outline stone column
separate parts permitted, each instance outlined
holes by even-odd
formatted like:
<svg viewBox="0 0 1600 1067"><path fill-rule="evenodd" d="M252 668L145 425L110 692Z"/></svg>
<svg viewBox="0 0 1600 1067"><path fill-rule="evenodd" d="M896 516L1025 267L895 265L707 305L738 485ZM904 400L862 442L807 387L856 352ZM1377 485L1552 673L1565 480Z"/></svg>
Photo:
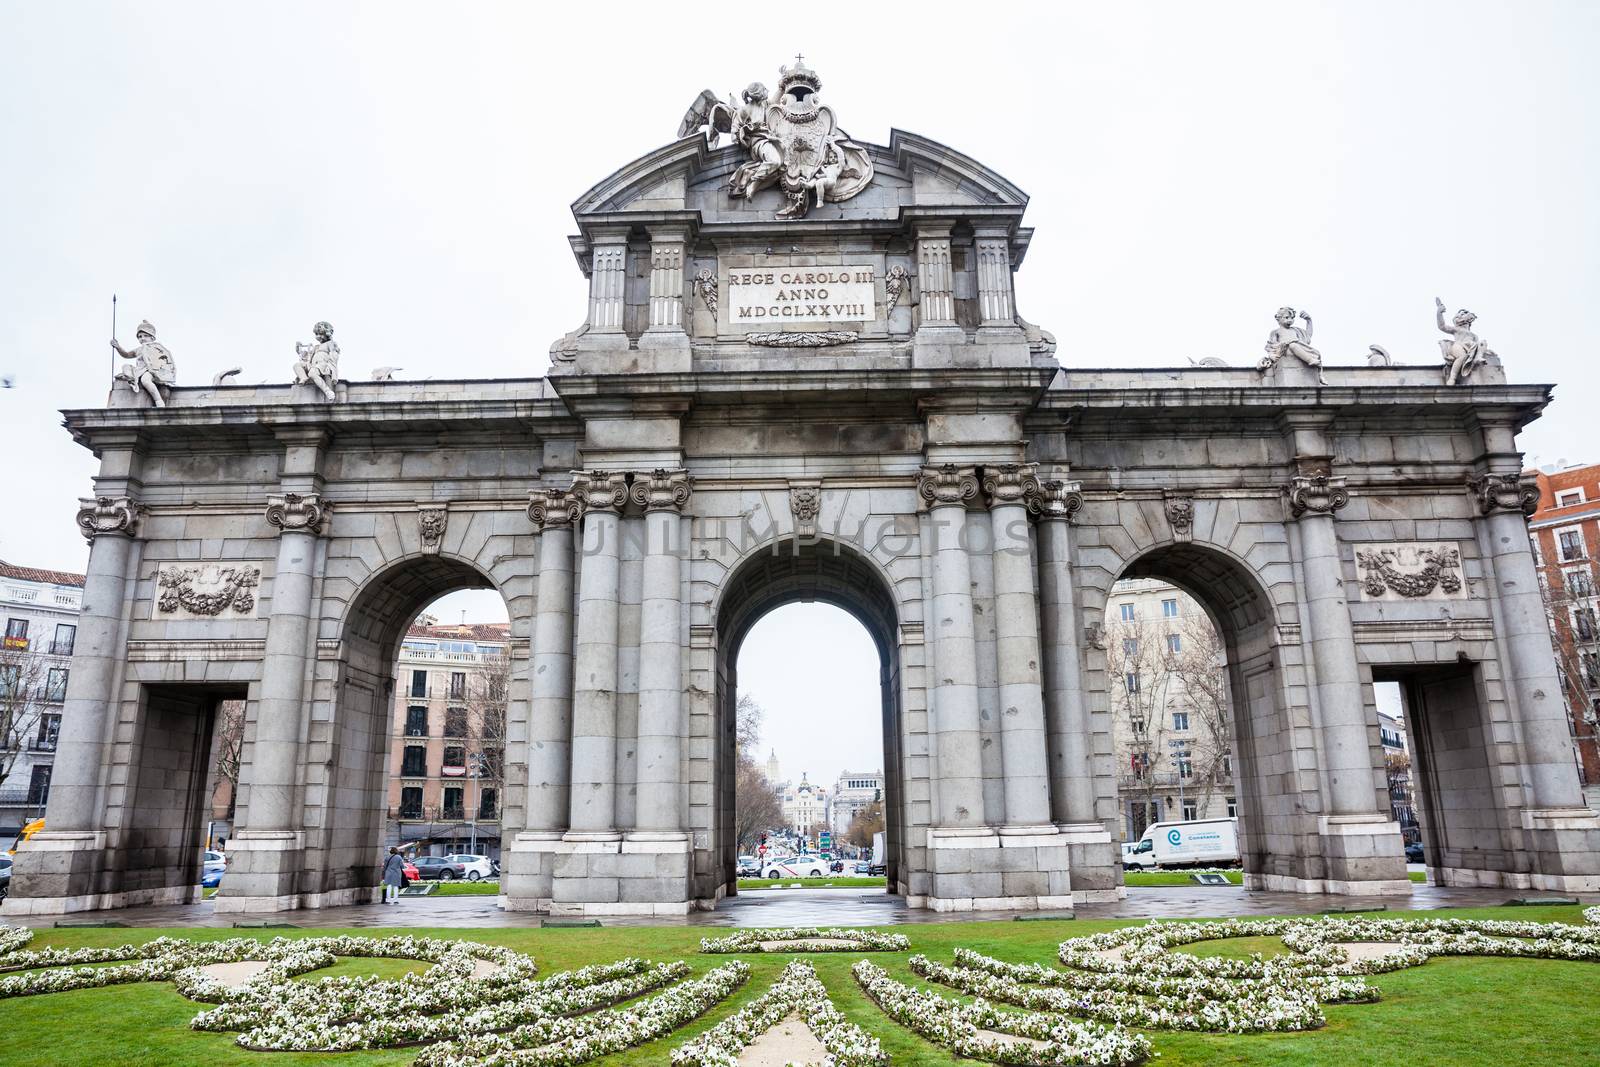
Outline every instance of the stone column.
<svg viewBox="0 0 1600 1067"><path fill-rule="evenodd" d="M979 488L974 468L948 464L924 467L917 490L929 506L933 544L933 676L932 680L938 774L936 820L939 828L974 829L985 827L980 752L980 728L970 563L963 533L968 501L976 497Z"/></svg>
<svg viewBox="0 0 1600 1067"><path fill-rule="evenodd" d="M620 512L628 499L625 475L601 471L577 471L573 488L583 507L583 554L579 583L574 672L569 837L598 840L619 839L615 826L615 770L618 669L618 621Z"/></svg>
<svg viewBox="0 0 1600 1067"><path fill-rule="evenodd" d="M920 310L919 329L927 327L956 327L951 256L950 226L946 223L918 226L916 236L919 304Z"/></svg>
<svg viewBox="0 0 1600 1067"><path fill-rule="evenodd" d="M1038 519L1039 604L1044 672L1044 695L1050 763L1051 817L1059 824L1088 824L1096 822L1091 726L1083 688L1076 601L1071 572L1069 525L1083 502L1078 483L1053 480L1043 482L1029 502Z"/></svg>
<svg viewBox="0 0 1600 1067"><path fill-rule="evenodd" d="M1012 295L1012 274L1009 258L1009 238L1003 228L978 228L976 235L977 274L980 317L980 328L991 327L1017 328Z"/></svg>
<svg viewBox="0 0 1600 1067"><path fill-rule="evenodd" d="M1505 688L1514 695L1521 729L1531 808L1538 810L1572 810L1586 807L1574 762L1567 709L1556 673L1545 607L1529 541L1526 518L1537 507L1538 489L1534 479L1521 480L1520 472L1489 473L1471 480L1486 530L1501 625L1500 639L1508 671Z"/></svg>
<svg viewBox="0 0 1600 1067"><path fill-rule="evenodd" d="M589 334L621 334L623 330L623 316L625 304L625 286L628 252L626 231L603 231L595 233L591 257Z"/></svg>
<svg viewBox="0 0 1600 1067"><path fill-rule="evenodd" d="M538 594L531 661L530 742L528 757L528 789L526 834L558 839L568 823L570 749L572 726L573 639L573 525L580 515L579 502L569 490L542 490L531 494L528 515L540 530Z"/></svg>
<svg viewBox="0 0 1600 1067"><path fill-rule="evenodd" d="M638 766L636 832L629 837L683 837L687 823L681 764L685 727L682 704L680 512L690 497L690 478L685 470L657 469L650 474L637 476L631 489L634 501L646 508L646 555L644 560L639 653Z"/></svg>
<svg viewBox="0 0 1600 1067"><path fill-rule="evenodd" d="M1040 490L1032 465L1004 464L986 468L984 484L991 519L1001 747L1007 832L1052 833L1045 728L1041 683L1038 611L1026 497Z"/></svg>
<svg viewBox="0 0 1600 1067"><path fill-rule="evenodd" d="M651 231L651 267L649 297L649 318L648 333L684 334L684 315L683 300L685 288L683 266L685 254L686 232L679 228L653 229Z"/></svg>
<svg viewBox="0 0 1600 1067"><path fill-rule="evenodd" d="M97 832L103 829L98 792L109 722L118 704L116 689L123 652L121 627L129 559L142 514L142 507L129 496L82 498L76 522L91 544L75 644L50 788L46 824L50 832Z"/></svg>
<svg viewBox="0 0 1600 1067"><path fill-rule="evenodd" d="M1308 649L1314 666L1320 707L1322 747L1329 790L1327 816L1371 815L1377 811L1372 754L1334 514L1350 500L1343 479L1322 475L1296 475L1287 488L1291 515L1297 520L1309 627Z"/></svg>

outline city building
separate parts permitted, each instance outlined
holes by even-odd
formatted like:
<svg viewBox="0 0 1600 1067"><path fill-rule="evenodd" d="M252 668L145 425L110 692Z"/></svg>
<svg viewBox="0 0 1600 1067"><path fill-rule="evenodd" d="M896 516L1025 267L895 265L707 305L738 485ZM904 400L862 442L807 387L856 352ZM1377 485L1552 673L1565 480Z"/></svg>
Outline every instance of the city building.
<svg viewBox="0 0 1600 1067"><path fill-rule="evenodd" d="M882 770L869 772L845 771L837 779L832 795L830 824L836 838L842 838L857 814L875 802L882 803L884 799L884 778Z"/></svg>
<svg viewBox="0 0 1600 1067"><path fill-rule="evenodd" d="M779 783L781 805L786 825L801 837L809 839L814 847L817 832L829 827L829 811L830 799L826 788L809 782L804 771L799 783Z"/></svg>
<svg viewBox="0 0 1600 1067"><path fill-rule="evenodd" d="M0 560L0 615L6 624L0 652L0 784L0 847L9 847L10 840L26 823L43 815L48 795L85 579L83 575L19 566Z"/></svg>
<svg viewBox="0 0 1600 1067"><path fill-rule="evenodd" d="M1105 642L1114 745L1118 770L1118 794L1124 840L1137 839L1150 823L1237 815L1228 695L1221 640L1198 602L1172 585L1153 579L1137 578L1116 582L1106 603Z"/></svg>
<svg viewBox="0 0 1600 1067"><path fill-rule="evenodd" d="M391 746L388 844L413 844L420 853L443 854L473 851L498 858L500 851L500 816L509 635L508 624L423 625L413 625L403 642L397 661Z"/></svg>
<svg viewBox="0 0 1600 1067"><path fill-rule="evenodd" d="M1600 807L1600 746L1597 742L1596 722L1600 709L1600 600L1596 600L1600 581L1595 562L1600 550L1600 464L1548 466L1532 473L1539 490L1538 506L1530 518L1529 529L1558 667L1558 679L1565 694L1579 772L1591 808Z"/></svg>
<svg viewBox="0 0 1600 1067"><path fill-rule="evenodd" d="M1392 815L1401 828L1402 835L1408 842L1420 839L1420 830L1416 814L1411 769L1411 756L1408 748L1404 712L1398 708L1386 707L1384 698L1380 694L1377 714ZM1394 695L1398 699L1398 687L1394 687Z"/></svg>

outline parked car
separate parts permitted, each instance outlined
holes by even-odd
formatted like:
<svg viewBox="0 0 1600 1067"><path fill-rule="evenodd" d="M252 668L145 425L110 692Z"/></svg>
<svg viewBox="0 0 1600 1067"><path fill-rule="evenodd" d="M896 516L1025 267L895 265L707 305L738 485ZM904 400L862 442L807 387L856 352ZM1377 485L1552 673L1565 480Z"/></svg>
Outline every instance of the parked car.
<svg viewBox="0 0 1600 1067"><path fill-rule="evenodd" d="M843 873L845 866L843 859L835 859L830 862L829 868L830 872L837 874Z"/></svg>
<svg viewBox="0 0 1600 1067"><path fill-rule="evenodd" d="M823 877L827 872L827 862L814 855L802 855L768 861L765 877L773 879L808 877Z"/></svg>
<svg viewBox="0 0 1600 1067"><path fill-rule="evenodd" d="M13 861L9 855L0 855L0 900L4 900L7 895L11 878Z"/></svg>
<svg viewBox="0 0 1600 1067"><path fill-rule="evenodd" d="M853 869L853 873L859 875L869 875L871 872L871 864L866 860L855 862Z"/></svg>
<svg viewBox="0 0 1600 1067"><path fill-rule="evenodd" d="M226 870L227 856L219 850L206 850L204 854L203 870L207 872L214 870Z"/></svg>
<svg viewBox="0 0 1600 1067"><path fill-rule="evenodd" d="M760 876L760 866L755 857L750 855L739 855L736 860L736 872L738 877L747 878L755 878Z"/></svg>
<svg viewBox="0 0 1600 1067"><path fill-rule="evenodd" d="M404 858L403 863L402 874L406 884L413 883L419 881L421 877L420 873L412 860Z"/></svg>
<svg viewBox="0 0 1600 1067"><path fill-rule="evenodd" d="M1412 842L1405 845L1405 858L1408 863L1425 863L1425 857L1424 848L1420 842Z"/></svg>
<svg viewBox="0 0 1600 1067"><path fill-rule="evenodd" d="M441 856L422 856L413 860L420 880L452 880L466 877L466 866L454 861L453 857Z"/></svg>
<svg viewBox="0 0 1600 1067"><path fill-rule="evenodd" d="M887 867L885 863L869 863L867 870L868 876L879 877L886 876Z"/></svg>
<svg viewBox="0 0 1600 1067"><path fill-rule="evenodd" d="M493 862L487 855L469 854L456 854L446 857L452 862L461 864L465 872L465 877L470 881L476 881L486 878L493 878L497 871Z"/></svg>

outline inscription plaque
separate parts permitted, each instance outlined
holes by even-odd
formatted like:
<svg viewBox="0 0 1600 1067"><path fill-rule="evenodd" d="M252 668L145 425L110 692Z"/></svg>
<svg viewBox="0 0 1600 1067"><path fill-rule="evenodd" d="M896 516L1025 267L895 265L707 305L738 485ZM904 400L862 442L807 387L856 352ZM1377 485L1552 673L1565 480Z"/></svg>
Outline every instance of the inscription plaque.
<svg viewBox="0 0 1600 1067"><path fill-rule="evenodd" d="M731 269L726 273L723 299L727 305L730 324L780 327L786 323L864 323L877 318L873 267L869 265L842 265L838 266L772 267Z"/></svg>

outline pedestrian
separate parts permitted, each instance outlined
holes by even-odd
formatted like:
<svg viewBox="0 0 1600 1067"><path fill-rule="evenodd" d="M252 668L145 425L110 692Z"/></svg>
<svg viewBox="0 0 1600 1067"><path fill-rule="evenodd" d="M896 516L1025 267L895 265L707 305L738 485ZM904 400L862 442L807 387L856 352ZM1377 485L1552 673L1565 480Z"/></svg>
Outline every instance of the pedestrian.
<svg viewBox="0 0 1600 1067"><path fill-rule="evenodd" d="M397 904L400 887L405 883L404 860L397 847L391 847L383 868L384 904Z"/></svg>

